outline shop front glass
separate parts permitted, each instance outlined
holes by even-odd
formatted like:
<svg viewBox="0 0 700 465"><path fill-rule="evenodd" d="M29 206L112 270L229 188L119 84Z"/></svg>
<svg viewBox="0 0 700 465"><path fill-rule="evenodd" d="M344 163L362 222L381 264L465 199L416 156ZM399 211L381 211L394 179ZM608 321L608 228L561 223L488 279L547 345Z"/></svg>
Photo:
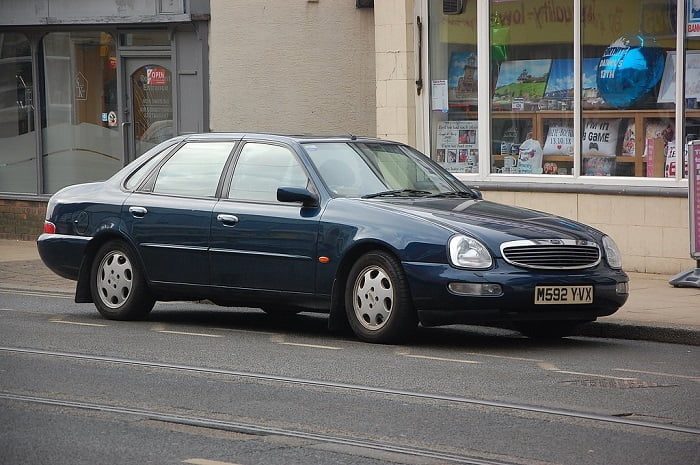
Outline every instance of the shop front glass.
<svg viewBox="0 0 700 465"><path fill-rule="evenodd" d="M19 193L36 193L37 185L36 140L34 118L34 97L32 91L33 78L32 69L31 47L26 35L15 33L0 33L0 144L2 145L0 161L0 192Z"/></svg>
<svg viewBox="0 0 700 465"><path fill-rule="evenodd" d="M455 173L477 173L482 163L481 173L495 175L540 175L539 180L597 177L680 178L676 165L676 129L675 120L676 4L687 6L689 26L693 21L692 1L630 0L532 0L524 1L483 0L466 2L430 1L429 57L431 81L430 127L431 156ZM700 21L696 32L688 33L686 60L685 139L700 138L700 111L698 107L700 77ZM490 69L476 69L477 6L488 13L489 45ZM490 154L478 153L470 129L475 136L478 104L490 105ZM477 78L489 79L489 97L476 95ZM580 20L581 41L577 40L574 26L577 16ZM575 120L574 108L581 106L581 120ZM580 84L580 94L575 91L575 80ZM482 118L489 114L481 108Z"/></svg>
<svg viewBox="0 0 700 465"><path fill-rule="evenodd" d="M491 149L491 172L507 174L543 174L560 175L573 174L573 49L574 34L573 23L573 0L520 2L506 2L491 0L490 26L492 138ZM547 12L541 8L551 8L550 13L537 15L532 12Z"/></svg>
<svg viewBox="0 0 700 465"><path fill-rule="evenodd" d="M676 9L668 2L628 1L601 2L596 0L583 0L582 55L582 103L581 174L585 176L624 176L661 178L676 177L675 168L666 167L668 157L675 156L675 79Z"/></svg>
<svg viewBox="0 0 700 465"><path fill-rule="evenodd" d="M62 32L50 33L43 37L40 49L40 59L43 75L42 123L44 192L53 193L64 186L77 183L105 179L117 171L122 165L122 147L117 118L117 73L115 43L111 34L99 31L81 32Z"/></svg>
<svg viewBox="0 0 700 465"><path fill-rule="evenodd" d="M437 19L430 29L430 44L431 94L432 94L430 127L431 133L431 153L434 159L440 163L450 171L460 173L479 173L479 160L477 132L477 112L478 108L477 95L477 27L476 2L466 2L463 9L451 10L447 2L429 2L430 17Z"/></svg>

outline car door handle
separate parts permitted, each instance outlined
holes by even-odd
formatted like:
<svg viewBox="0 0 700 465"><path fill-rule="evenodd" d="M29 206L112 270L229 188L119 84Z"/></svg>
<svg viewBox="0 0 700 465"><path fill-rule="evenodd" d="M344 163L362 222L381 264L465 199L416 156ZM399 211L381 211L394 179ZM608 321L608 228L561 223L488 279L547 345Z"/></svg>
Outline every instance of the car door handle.
<svg viewBox="0 0 700 465"><path fill-rule="evenodd" d="M217 221L221 223L225 226L235 226L239 221L238 217L234 215L226 214L218 214L217 217Z"/></svg>
<svg viewBox="0 0 700 465"><path fill-rule="evenodd" d="M131 206L130 208L129 206L129 211L132 215L133 217L138 218L143 218L147 213L147 209L144 207L135 206Z"/></svg>

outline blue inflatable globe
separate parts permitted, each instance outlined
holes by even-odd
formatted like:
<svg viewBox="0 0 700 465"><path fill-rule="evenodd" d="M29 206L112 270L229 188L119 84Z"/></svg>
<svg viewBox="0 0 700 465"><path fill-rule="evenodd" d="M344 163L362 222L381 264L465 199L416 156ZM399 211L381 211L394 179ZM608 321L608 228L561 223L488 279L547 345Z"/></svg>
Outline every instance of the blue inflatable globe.
<svg viewBox="0 0 700 465"><path fill-rule="evenodd" d="M600 60L597 73L597 83L598 91L603 99L612 106L616 108L629 108L643 100L654 88L659 82L662 76L664 68L664 51L659 47L654 38L640 33L622 36L612 43L604 52Z"/></svg>

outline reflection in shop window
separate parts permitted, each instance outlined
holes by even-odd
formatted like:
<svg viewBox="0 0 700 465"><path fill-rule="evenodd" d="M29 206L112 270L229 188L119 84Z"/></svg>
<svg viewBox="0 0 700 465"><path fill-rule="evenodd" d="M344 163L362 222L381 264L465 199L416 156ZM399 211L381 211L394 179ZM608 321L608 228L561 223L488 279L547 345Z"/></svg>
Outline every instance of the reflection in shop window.
<svg viewBox="0 0 700 465"><path fill-rule="evenodd" d="M480 159L478 149L477 114L477 85L479 76L477 72L476 17L476 2L466 2L462 11L457 14L444 14L442 2L429 2L430 16L433 22L430 28L431 110L430 128L431 132L431 156L449 171L456 173L478 173Z"/></svg>
<svg viewBox="0 0 700 465"><path fill-rule="evenodd" d="M41 55L45 96L42 102L43 148L44 191L51 194L64 186L77 183L105 179L118 170L121 165L122 142L119 133L117 113L116 58L114 39L108 33L96 31L79 32L60 32L47 34L42 40Z"/></svg>
<svg viewBox="0 0 700 465"><path fill-rule="evenodd" d="M675 5L671 6L671 2L619 1L602 4L595 0L583 0L582 5L589 15L584 15L582 51L583 60L597 63L596 67L584 67L582 104L583 112L581 150L581 174L587 176L676 177L675 169L671 170L669 163L675 155L676 136L675 131L675 96L669 97L663 89L676 79L672 60L675 54L676 30ZM611 24L605 21L602 14L612 14L617 20ZM595 80L587 81L588 74L594 74Z"/></svg>
<svg viewBox="0 0 700 465"><path fill-rule="evenodd" d="M518 2L502 2L491 0L491 78L492 141L491 172L501 174L531 174L574 175L573 83L573 0ZM528 11L544 6L547 15L528 15L524 10L525 6Z"/></svg>
<svg viewBox="0 0 700 465"><path fill-rule="evenodd" d="M16 193L36 193L37 179L36 149L34 119L35 104L32 89L33 82L31 48L29 41L23 34L9 33L0 33L0 143L2 147L0 158L0 191Z"/></svg>

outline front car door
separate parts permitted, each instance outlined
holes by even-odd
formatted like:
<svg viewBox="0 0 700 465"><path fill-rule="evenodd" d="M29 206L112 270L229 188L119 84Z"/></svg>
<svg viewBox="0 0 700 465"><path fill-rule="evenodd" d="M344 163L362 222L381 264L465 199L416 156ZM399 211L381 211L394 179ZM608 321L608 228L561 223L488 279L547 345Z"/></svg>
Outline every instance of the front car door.
<svg viewBox="0 0 700 465"><path fill-rule="evenodd" d="M317 242L320 208L306 208L296 203L282 203L277 201L276 192L278 187L294 187L309 188L310 182L307 174L292 149L286 146L263 142L246 142L236 159L229 187L215 209L212 218L210 255L212 284L231 288L306 293L314 293Z"/></svg>
<svg viewBox="0 0 700 465"><path fill-rule="evenodd" d="M223 169L235 145L235 141L197 141L184 144L153 174L143 187L128 198L122 209L122 215L143 259L148 279L159 282L205 285L209 282L208 247L212 211L217 201L216 197Z"/></svg>

